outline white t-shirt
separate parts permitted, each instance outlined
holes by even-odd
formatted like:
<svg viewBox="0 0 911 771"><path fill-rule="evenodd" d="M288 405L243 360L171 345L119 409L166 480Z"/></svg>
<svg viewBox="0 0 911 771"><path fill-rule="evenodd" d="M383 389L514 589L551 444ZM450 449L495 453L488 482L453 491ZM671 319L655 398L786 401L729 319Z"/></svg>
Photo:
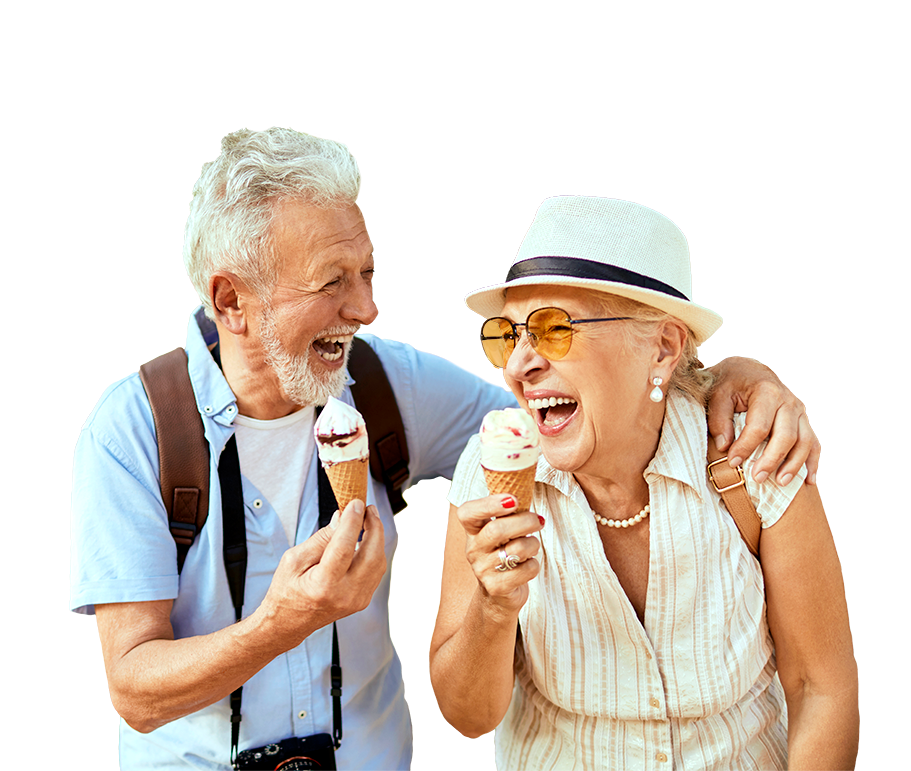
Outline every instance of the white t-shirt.
<svg viewBox="0 0 911 771"><path fill-rule="evenodd" d="M239 461L244 475L253 483L272 505L280 517L290 545L295 545L301 497L315 444L313 433L315 410L312 405L275 420L260 420L237 414L234 421Z"/></svg>

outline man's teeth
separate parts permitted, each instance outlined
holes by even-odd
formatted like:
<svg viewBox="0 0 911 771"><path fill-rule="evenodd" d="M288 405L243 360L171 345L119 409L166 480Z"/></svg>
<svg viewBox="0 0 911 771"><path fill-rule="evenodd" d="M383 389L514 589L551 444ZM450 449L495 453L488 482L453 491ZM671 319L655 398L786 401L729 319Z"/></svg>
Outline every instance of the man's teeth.
<svg viewBox="0 0 911 771"><path fill-rule="evenodd" d="M527 402L530 409L542 409L556 406L562 404L575 404L576 400L570 398L560 397L549 397L551 398L539 399L532 399Z"/></svg>
<svg viewBox="0 0 911 771"><path fill-rule="evenodd" d="M344 351L344 346L352 341L353 335L344 335L340 336L330 336L316 340L318 345L317 350L321 358L327 361L336 361L343 357ZM334 346L334 350L326 350L332 348Z"/></svg>

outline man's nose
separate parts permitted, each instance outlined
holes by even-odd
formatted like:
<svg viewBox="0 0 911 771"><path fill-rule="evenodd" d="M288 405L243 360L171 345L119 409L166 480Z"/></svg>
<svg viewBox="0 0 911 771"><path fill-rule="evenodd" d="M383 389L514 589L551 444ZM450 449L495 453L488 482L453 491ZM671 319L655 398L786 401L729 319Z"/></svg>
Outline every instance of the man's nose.
<svg viewBox="0 0 911 771"><path fill-rule="evenodd" d="M367 325L373 322L379 313L374 301L372 287L367 281L360 280L357 285L351 288L341 309L341 316L347 320L360 324Z"/></svg>

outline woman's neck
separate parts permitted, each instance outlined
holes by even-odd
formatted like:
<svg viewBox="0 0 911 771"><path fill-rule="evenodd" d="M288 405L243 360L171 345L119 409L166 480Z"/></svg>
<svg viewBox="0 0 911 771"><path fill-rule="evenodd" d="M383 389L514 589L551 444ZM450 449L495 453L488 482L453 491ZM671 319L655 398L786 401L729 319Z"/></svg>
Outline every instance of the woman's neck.
<svg viewBox="0 0 911 771"><path fill-rule="evenodd" d="M637 514L649 501L648 485L644 477L645 469L656 454L660 439L664 416L663 402L658 409L650 410L632 427L621 435L612 435L609 441L599 443L602 448L585 466L574 473L574 477L582 489L593 511L611 518L625 518Z"/></svg>

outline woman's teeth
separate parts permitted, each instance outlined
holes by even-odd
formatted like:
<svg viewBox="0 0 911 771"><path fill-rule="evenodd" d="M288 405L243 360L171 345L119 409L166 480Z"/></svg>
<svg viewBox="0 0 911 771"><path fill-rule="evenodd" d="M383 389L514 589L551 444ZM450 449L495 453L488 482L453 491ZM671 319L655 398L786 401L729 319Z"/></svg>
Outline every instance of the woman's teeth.
<svg viewBox="0 0 911 771"><path fill-rule="evenodd" d="M527 404L530 409L543 409L563 404L575 404L576 400L570 398L558 397L549 397L551 398L539 399L534 399L528 400Z"/></svg>

